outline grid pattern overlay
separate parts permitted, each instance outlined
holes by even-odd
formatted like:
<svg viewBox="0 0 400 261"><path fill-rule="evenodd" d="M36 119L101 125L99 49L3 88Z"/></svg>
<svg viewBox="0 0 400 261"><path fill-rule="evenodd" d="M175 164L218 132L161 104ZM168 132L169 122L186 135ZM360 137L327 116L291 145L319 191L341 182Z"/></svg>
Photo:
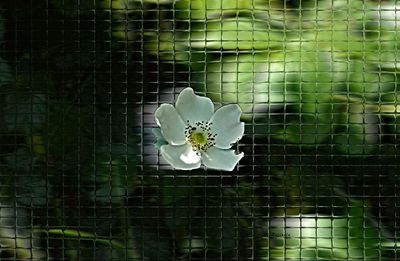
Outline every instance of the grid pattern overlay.
<svg viewBox="0 0 400 261"><path fill-rule="evenodd" d="M395 1L336 0L3 0L0 4L0 260L309 260L398 260L400 209L398 98L400 7ZM154 145L155 111L162 103L174 104L179 93L186 87L192 87L198 95L209 97L217 107L228 104L237 104L242 108L246 134L233 148L245 155L232 172L220 171L204 168L188 171L174 170L162 157Z"/></svg>

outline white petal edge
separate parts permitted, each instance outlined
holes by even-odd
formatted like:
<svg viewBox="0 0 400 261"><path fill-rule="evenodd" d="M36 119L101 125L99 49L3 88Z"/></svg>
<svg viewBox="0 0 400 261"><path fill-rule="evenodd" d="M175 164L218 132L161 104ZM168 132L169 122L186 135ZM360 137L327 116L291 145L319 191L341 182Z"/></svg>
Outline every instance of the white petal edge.
<svg viewBox="0 0 400 261"><path fill-rule="evenodd" d="M232 171L240 160L244 156L243 152L239 154L235 154L234 150L225 150L214 147L210 147L207 151L202 153L202 161L205 166L209 168L214 169L229 171Z"/></svg>
<svg viewBox="0 0 400 261"><path fill-rule="evenodd" d="M208 122L212 116L214 112L214 105L211 100L207 97L198 96L194 92L192 88L185 88L179 95L176 102L176 107L175 105L177 111L180 115L185 123L188 121L192 124L195 122L202 122L200 121Z"/></svg>
<svg viewBox="0 0 400 261"><path fill-rule="evenodd" d="M164 139L163 135L162 137L161 129L159 128L152 128L152 132L155 136L157 139L163 138Z"/></svg>
<svg viewBox="0 0 400 261"><path fill-rule="evenodd" d="M185 143L185 129L186 125L184 123L182 119L174 107L170 104L163 104L155 111L155 117L157 125L160 127L162 135L169 144L176 145L181 145Z"/></svg>
<svg viewBox="0 0 400 261"><path fill-rule="evenodd" d="M156 138L156 140L154 144L154 146L158 149L160 149L161 146L168 144L167 142L162 135L161 130L160 128L153 128L152 131Z"/></svg>
<svg viewBox="0 0 400 261"><path fill-rule="evenodd" d="M189 144L179 146L165 145L161 146L160 151L163 157L170 165L176 169L183 170L190 170L199 168L201 164L201 157L194 152Z"/></svg>
<svg viewBox="0 0 400 261"><path fill-rule="evenodd" d="M244 133L244 123L240 122L240 118L242 111L240 107L236 104L231 104L220 107L215 113L211 119L212 124L211 129L211 133L216 134L215 141L215 146L222 149L227 149L231 148L232 144L236 142L241 139Z"/></svg>

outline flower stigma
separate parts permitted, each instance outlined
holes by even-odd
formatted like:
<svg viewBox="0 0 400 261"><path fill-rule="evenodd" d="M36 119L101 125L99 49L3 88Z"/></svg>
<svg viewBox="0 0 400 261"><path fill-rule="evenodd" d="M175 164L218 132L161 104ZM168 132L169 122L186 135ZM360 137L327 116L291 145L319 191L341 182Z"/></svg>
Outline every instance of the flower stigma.
<svg viewBox="0 0 400 261"><path fill-rule="evenodd" d="M191 136L192 142L201 146L206 144L207 142L207 138L206 133L200 132L193 132Z"/></svg>
<svg viewBox="0 0 400 261"><path fill-rule="evenodd" d="M201 155L200 154L201 151L205 151L209 148L215 145L215 140L216 134L213 134L209 131L211 130L212 122L206 122L202 121L196 122L192 125L187 120L187 125L185 129L185 134L187 143L189 143L192 147L193 151L195 151L197 155Z"/></svg>

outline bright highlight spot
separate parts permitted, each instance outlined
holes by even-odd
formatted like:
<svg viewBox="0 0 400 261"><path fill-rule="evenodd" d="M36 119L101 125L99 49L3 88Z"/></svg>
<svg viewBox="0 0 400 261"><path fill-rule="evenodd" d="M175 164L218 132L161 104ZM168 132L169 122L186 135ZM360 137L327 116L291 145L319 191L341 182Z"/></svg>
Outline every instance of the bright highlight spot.
<svg viewBox="0 0 400 261"><path fill-rule="evenodd" d="M196 153L195 151L191 150L188 151L180 155L180 158L184 163L189 164L194 164L199 162L199 157Z"/></svg>

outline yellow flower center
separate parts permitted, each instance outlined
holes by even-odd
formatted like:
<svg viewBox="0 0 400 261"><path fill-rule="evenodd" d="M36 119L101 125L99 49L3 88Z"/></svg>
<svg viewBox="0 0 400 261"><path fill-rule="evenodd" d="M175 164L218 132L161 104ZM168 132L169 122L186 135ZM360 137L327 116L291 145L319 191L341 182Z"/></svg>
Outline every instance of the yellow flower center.
<svg viewBox="0 0 400 261"><path fill-rule="evenodd" d="M185 129L185 134L187 143L191 144L193 150L194 150L199 156L201 151L205 151L210 147L214 146L215 144L215 140L216 134L212 134L211 131L210 133L211 129L212 122L205 122L203 121L199 122L195 122L192 126L187 120L187 125Z"/></svg>
<svg viewBox="0 0 400 261"><path fill-rule="evenodd" d="M195 145L196 145L200 147L206 144L207 142L207 134L203 132L193 132L191 135L191 140L194 146Z"/></svg>

